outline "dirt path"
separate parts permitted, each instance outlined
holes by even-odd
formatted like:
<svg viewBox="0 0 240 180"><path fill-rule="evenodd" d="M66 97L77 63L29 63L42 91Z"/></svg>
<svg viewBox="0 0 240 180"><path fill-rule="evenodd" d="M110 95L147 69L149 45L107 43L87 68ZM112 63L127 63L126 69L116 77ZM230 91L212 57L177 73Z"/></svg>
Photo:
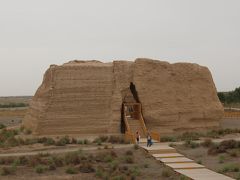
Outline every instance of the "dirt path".
<svg viewBox="0 0 240 180"><path fill-rule="evenodd" d="M37 155L42 153L43 154L47 153L52 154L58 154L77 151L79 150L88 151L98 150L101 147L103 149L105 148L102 146L97 146L95 147L82 147L84 148L78 147L64 147L60 149L51 149L35 151L26 152L18 153L4 153L0 154L0 157L8 157L15 156L13 157L20 156L30 156ZM117 149L124 148L132 147L134 145L130 144L123 144L119 145L113 145L113 149Z"/></svg>

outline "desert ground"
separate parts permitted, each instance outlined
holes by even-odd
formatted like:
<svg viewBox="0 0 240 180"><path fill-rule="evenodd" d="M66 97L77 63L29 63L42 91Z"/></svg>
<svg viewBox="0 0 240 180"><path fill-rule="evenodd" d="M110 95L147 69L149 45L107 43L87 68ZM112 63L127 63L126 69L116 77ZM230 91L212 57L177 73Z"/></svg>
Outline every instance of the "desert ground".
<svg viewBox="0 0 240 180"><path fill-rule="evenodd" d="M55 137L36 137L32 135L30 130L23 128L21 124L28 107L0 108L0 122L1 126L0 143L0 179L33 179L60 179L117 179L177 179L189 179L177 173L157 161L146 152L138 146L130 144L121 137L109 136L103 136L86 139L82 137L71 137L67 136ZM177 149L178 152L200 164L204 165L210 169L236 179L240 179L240 119L236 118L225 118L220 121L221 128L216 131L210 131L203 134L199 133L192 133L168 137L162 137L162 141L166 142ZM10 98L0 98L0 104L29 103L31 97L12 97Z"/></svg>

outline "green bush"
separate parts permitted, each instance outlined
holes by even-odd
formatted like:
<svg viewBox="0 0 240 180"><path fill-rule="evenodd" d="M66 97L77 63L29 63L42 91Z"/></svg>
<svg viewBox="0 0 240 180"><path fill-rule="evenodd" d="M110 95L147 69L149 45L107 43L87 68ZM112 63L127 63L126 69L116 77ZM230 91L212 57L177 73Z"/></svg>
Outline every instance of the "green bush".
<svg viewBox="0 0 240 180"><path fill-rule="evenodd" d="M90 144L89 140L85 139L84 138L83 144L88 145L86 144Z"/></svg>
<svg viewBox="0 0 240 180"><path fill-rule="evenodd" d="M190 140L186 140L184 144L185 147L189 147L193 149L199 147L199 143L194 142Z"/></svg>
<svg viewBox="0 0 240 180"><path fill-rule="evenodd" d="M64 161L63 158L62 158L58 156L51 156L50 158L50 162L51 160L56 166L57 167L61 167L64 165Z"/></svg>
<svg viewBox="0 0 240 180"><path fill-rule="evenodd" d="M224 153L228 151L226 150L237 148L239 147L239 144L240 142L233 140L225 140L218 144L216 144L210 147L208 151L208 154L215 155L213 154Z"/></svg>
<svg viewBox="0 0 240 180"><path fill-rule="evenodd" d="M29 135L33 132L29 129L25 129L24 132L24 134Z"/></svg>
<svg viewBox="0 0 240 180"><path fill-rule="evenodd" d="M65 171L67 174L77 174L78 172L77 168L76 168L72 166L68 167L67 168Z"/></svg>
<svg viewBox="0 0 240 180"><path fill-rule="evenodd" d="M129 156L132 156L133 154L134 153L130 150L127 150L125 154Z"/></svg>
<svg viewBox="0 0 240 180"><path fill-rule="evenodd" d="M222 164L222 162L223 164L225 160L225 156L222 155L218 157L218 162Z"/></svg>
<svg viewBox="0 0 240 180"><path fill-rule="evenodd" d="M15 174L16 170L16 167L14 166L10 166L12 167L1 167L0 171L0 175L3 176L11 175Z"/></svg>
<svg viewBox="0 0 240 180"><path fill-rule="evenodd" d="M55 140L52 138L47 138L45 142L43 144L47 146L52 145L56 144L55 143Z"/></svg>
<svg viewBox="0 0 240 180"><path fill-rule="evenodd" d="M132 164L134 163L134 160L132 156L126 156L125 159L125 163Z"/></svg>
<svg viewBox="0 0 240 180"><path fill-rule="evenodd" d="M108 136L100 136L99 139L103 142L107 142L108 140Z"/></svg>
<svg viewBox="0 0 240 180"><path fill-rule="evenodd" d="M45 172L45 170L46 172L48 168L45 166L41 165L37 165L35 168L35 172L39 174L41 174Z"/></svg>
<svg viewBox="0 0 240 180"><path fill-rule="evenodd" d="M65 164L70 165L68 164L72 164L76 165L80 163L80 158L78 152L69 152L71 153L67 153L64 158L65 160Z"/></svg>
<svg viewBox="0 0 240 180"><path fill-rule="evenodd" d="M67 140L68 139L63 138L59 139L58 141L56 141L55 145L58 146L65 146L67 143L68 145Z"/></svg>
<svg viewBox="0 0 240 180"><path fill-rule="evenodd" d="M112 156L110 155L108 155L104 157L104 162L112 162L113 160Z"/></svg>
<svg viewBox="0 0 240 180"><path fill-rule="evenodd" d="M162 177L166 177L167 178L171 176L171 172L169 170L165 169L163 169L162 173Z"/></svg>
<svg viewBox="0 0 240 180"><path fill-rule="evenodd" d="M26 103L14 103L10 102L12 103L0 104L0 108L13 108L22 107L26 107L30 105Z"/></svg>
<svg viewBox="0 0 240 180"><path fill-rule="evenodd" d="M71 140L71 144L77 144L77 139L73 138Z"/></svg>
<svg viewBox="0 0 240 180"><path fill-rule="evenodd" d="M204 142L203 142L200 144L204 147L209 147L213 145L213 143L211 139L205 139Z"/></svg>
<svg viewBox="0 0 240 180"><path fill-rule="evenodd" d="M137 150L139 149L139 145L138 144L134 144L134 149Z"/></svg>
<svg viewBox="0 0 240 180"><path fill-rule="evenodd" d="M4 124L0 124L0 129L4 129L6 126Z"/></svg>
<svg viewBox="0 0 240 180"><path fill-rule="evenodd" d="M99 168L96 170L95 176L96 174L96 177L101 178L103 178L104 174L103 170Z"/></svg>
<svg viewBox="0 0 240 180"><path fill-rule="evenodd" d="M164 136L162 137L161 138L161 142L174 142L178 141L176 137L172 136Z"/></svg>
<svg viewBox="0 0 240 180"><path fill-rule="evenodd" d="M84 144L82 140L78 140L77 143L78 144Z"/></svg>
<svg viewBox="0 0 240 180"><path fill-rule="evenodd" d="M203 136L202 134L195 132L186 132L182 134L179 138L183 141L188 141L199 140L199 138Z"/></svg>
<svg viewBox="0 0 240 180"><path fill-rule="evenodd" d="M145 168L149 168L149 164L144 164L143 168L144 167Z"/></svg>
<svg viewBox="0 0 240 180"><path fill-rule="evenodd" d="M95 172L95 170L92 164L88 163L84 163L79 166L79 171L83 173L91 173Z"/></svg>
<svg viewBox="0 0 240 180"><path fill-rule="evenodd" d="M120 136L110 136L108 140L108 142L115 144L119 143L120 144L124 144L125 142L124 138Z"/></svg>

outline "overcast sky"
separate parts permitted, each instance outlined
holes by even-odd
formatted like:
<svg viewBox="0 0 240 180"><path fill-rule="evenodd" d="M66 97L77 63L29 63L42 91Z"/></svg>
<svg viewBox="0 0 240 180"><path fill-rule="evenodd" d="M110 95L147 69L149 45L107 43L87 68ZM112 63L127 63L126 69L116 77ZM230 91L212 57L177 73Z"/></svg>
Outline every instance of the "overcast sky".
<svg viewBox="0 0 240 180"><path fill-rule="evenodd" d="M33 95L42 81L43 74L50 64L61 64L72 59L98 59L104 61L110 61L115 59L133 60L138 57L145 57L168 61L172 63L177 62L190 62L208 66L212 73L216 86L219 91L231 90L240 85L240 0L234 0L113 0L9 0L0 0L0 96L25 95Z"/></svg>

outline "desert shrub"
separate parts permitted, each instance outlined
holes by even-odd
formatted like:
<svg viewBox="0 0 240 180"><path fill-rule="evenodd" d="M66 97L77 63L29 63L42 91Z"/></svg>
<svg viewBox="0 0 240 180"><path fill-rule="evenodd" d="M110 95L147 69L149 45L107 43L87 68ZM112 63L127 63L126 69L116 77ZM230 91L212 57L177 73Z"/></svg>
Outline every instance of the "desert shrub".
<svg viewBox="0 0 240 180"><path fill-rule="evenodd" d="M143 167L145 168L149 168L149 164L144 164Z"/></svg>
<svg viewBox="0 0 240 180"><path fill-rule="evenodd" d="M50 159L48 159L48 170L52 171L57 169L57 165L55 163L52 158Z"/></svg>
<svg viewBox="0 0 240 180"><path fill-rule="evenodd" d="M79 166L79 171L83 173L91 173L95 172L95 170L92 164L88 163L84 163Z"/></svg>
<svg viewBox="0 0 240 180"><path fill-rule="evenodd" d="M217 131L216 130L212 130L212 131L207 132L206 136L212 138L219 138L219 135Z"/></svg>
<svg viewBox="0 0 240 180"><path fill-rule="evenodd" d="M129 170L132 177L135 177L140 175L141 173L139 168L135 166L135 167L130 168L130 170Z"/></svg>
<svg viewBox="0 0 240 180"><path fill-rule="evenodd" d="M77 144L77 139L73 138L71 140L71 144Z"/></svg>
<svg viewBox="0 0 240 180"><path fill-rule="evenodd" d="M45 166L41 165L37 165L35 168L35 172L39 174L44 173L46 171L47 171L48 168Z"/></svg>
<svg viewBox="0 0 240 180"><path fill-rule="evenodd" d="M39 152L37 156L42 157L49 157L50 155L48 152L44 153L45 152L40 152L40 154Z"/></svg>
<svg viewBox="0 0 240 180"><path fill-rule="evenodd" d="M38 143L42 143L43 144L47 141L47 137L41 137L37 139Z"/></svg>
<svg viewBox="0 0 240 180"><path fill-rule="evenodd" d="M198 160L197 162L198 164L202 164L202 160Z"/></svg>
<svg viewBox="0 0 240 180"><path fill-rule="evenodd" d="M5 157L0 159L0 164L3 165L9 165L15 162L13 161L16 160L12 157Z"/></svg>
<svg viewBox="0 0 240 180"><path fill-rule="evenodd" d="M208 153L208 154L212 154L212 155L220 153L224 153L228 151L227 150L231 149L238 148L239 144L240 143L234 140L226 140L224 141L223 141L220 143L213 146L209 148Z"/></svg>
<svg viewBox="0 0 240 180"><path fill-rule="evenodd" d="M126 178L122 175L118 175L116 176L115 176L111 179L114 180L125 180Z"/></svg>
<svg viewBox="0 0 240 180"><path fill-rule="evenodd" d="M134 144L134 149L137 150L139 149L139 145L138 144Z"/></svg>
<svg viewBox="0 0 240 180"><path fill-rule="evenodd" d="M90 144L89 140L85 139L83 140L83 144L88 145L86 144Z"/></svg>
<svg viewBox="0 0 240 180"><path fill-rule="evenodd" d="M77 174L78 173L78 169L76 167L70 166L71 167L66 167L68 168L64 171L68 174Z"/></svg>
<svg viewBox="0 0 240 180"><path fill-rule="evenodd" d="M189 180L189 178L184 175L180 175L180 180Z"/></svg>
<svg viewBox="0 0 240 180"><path fill-rule="evenodd" d="M26 107L30 105L27 103L19 103L9 102L11 103L1 104L0 103L0 108L11 108L22 107Z"/></svg>
<svg viewBox="0 0 240 180"><path fill-rule="evenodd" d="M134 160L132 156L126 156L125 159L125 163L132 164L134 163Z"/></svg>
<svg viewBox="0 0 240 180"><path fill-rule="evenodd" d="M116 143L122 144L126 143L125 142L124 138L120 136L110 136L108 140L108 142L112 143L113 144L118 144Z"/></svg>
<svg viewBox="0 0 240 180"><path fill-rule="evenodd" d="M118 156L116 152L112 150L111 149L110 155L114 158L116 158Z"/></svg>
<svg viewBox="0 0 240 180"><path fill-rule="evenodd" d="M98 146L102 145L102 143L101 139L96 139L94 142L98 145L100 145Z"/></svg>
<svg viewBox="0 0 240 180"><path fill-rule="evenodd" d="M199 143L194 142L190 140L186 140L184 144L185 147L189 147L193 149L199 147Z"/></svg>
<svg viewBox="0 0 240 180"><path fill-rule="evenodd" d="M80 158L78 153L76 152L70 152L72 153L68 153L64 156L65 164L70 165L68 164L72 164L76 165L80 163Z"/></svg>
<svg viewBox="0 0 240 180"><path fill-rule="evenodd" d="M108 138L108 136L105 136L103 135L98 138L103 142L107 142Z"/></svg>
<svg viewBox="0 0 240 180"><path fill-rule="evenodd" d="M231 157L237 157L238 155L238 151L236 150L232 150L228 152Z"/></svg>
<svg viewBox="0 0 240 180"><path fill-rule="evenodd" d="M224 163L225 159L225 156L222 155L218 157L218 161L220 164Z"/></svg>
<svg viewBox="0 0 240 180"><path fill-rule="evenodd" d="M134 153L130 150L127 150L125 154L129 156L132 156L133 154Z"/></svg>
<svg viewBox="0 0 240 180"><path fill-rule="evenodd" d="M113 160L112 156L110 155L108 155L104 157L104 162L112 162Z"/></svg>
<svg viewBox="0 0 240 180"><path fill-rule="evenodd" d="M0 144L4 144L8 139L13 138L14 138L15 135L18 135L18 131L16 130L12 130L2 129L0 132Z"/></svg>
<svg viewBox="0 0 240 180"><path fill-rule="evenodd" d="M113 173L116 169L117 171L117 169L119 166L119 162L115 160L116 161L112 161L109 165L110 168Z"/></svg>
<svg viewBox="0 0 240 180"><path fill-rule="evenodd" d="M40 164L41 164L41 160L40 156L34 155L36 156L29 156L28 159L28 164L30 167L34 167Z"/></svg>
<svg viewBox="0 0 240 180"><path fill-rule="evenodd" d="M179 136L180 140L185 141L190 140L191 141L195 140L199 140L200 137L204 135L201 134L196 132L187 132L183 133L180 137Z"/></svg>
<svg viewBox="0 0 240 180"><path fill-rule="evenodd" d="M163 169L162 174L161 173L162 177L166 177L167 178L171 176L171 172L167 169Z"/></svg>
<svg viewBox="0 0 240 180"><path fill-rule="evenodd" d="M78 140L77 143L78 144L84 144L82 140Z"/></svg>
<svg viewBox="0 0 240 180"><path fill-rule="evenodd" d="M232 172L239 172L240 170L239 165L237 164L227 164L229 165L226 165L221 169L217 172L223 173Z"/></svg>
<svg viewBox="0 0 240 180"><path fill-rule="evenodd" d="M32 139L25 139L24 144L26 145L30 145L38 143L38 139L34 138L30 138Z"/></svg>
<svg viewBox="0 0 240 180"><path fill-rule="evenodd" d="M100 168L98 168L95 173L96 177L101 178L103 178L104 174L103 170Z"/></svg>
<svg viewBox="0 0 240 180"><path fill-rule="evenodd" d="M213 143L211 139L206 139L200 144L204 147L209 147L213 145Z"/></svg>
<svg viewBox="0 0 240 180"><path fill-rule="evenodd" d="M24 132L24 134L29 135L33 132L29 129L25 129Z"/></svg>
<svg viewBox="0 0 240 180"><path fill-rule="evenodd" d="M12 167L2 167L0 170L1 177L2 176L12 175L15 174L16 170L16 167L14 166L10 166Z"/></svg>
<svg viewBox="0 0 240 180"><path fill-rule="evenodd" d="M17 159L19 163L19 165L27 165L28 163L28 158L25 156L21 156L17 158Z"/></svg>
<svg viewBox="0 0 240 180"><path fill-rule="evenodd" d="M19 132L24 132L25 127L22 125L21 125L19 130L21 131Z"/></svg>
<svg viewBox="0 0 240 180"><path fill-rule="evenodd" d="M52 161L56 166L57 167L62 167L64 165L64 161L63 158L62 158L58 156L51 156L50 158L51 160L49 161Z"/></svg>
<svg viewBox="0 0 240 180"><path fill-rule="evenodd" d="M52 138L47 138L46 142L43 144L46 146L54 145L55 143L54 139Z"/></svg>
<svg viewBox="0 0 240 180"><path fill-rule="evenodd" d="M177 137L171 136L164 136L162 137L161 138L161 142L176 142L177 141Z"/></svg>
<svg viewBox="0 0 240 180"><path fill-rule="evenodd" d="M0 125L0 129L4 129L6 126L5 125L1 123Z"/></svg>
<svg viewBox="0 0 240 180"><path fill-rule="evenodd" d="M62 138L60 139L57 141L56 141L55 145L58 146L65 146L66 144L66 143L65 139Z"/></svg>
<svg viewBox="0 0 240 180"><path fill-rule="evenodd" d="M238 147L238 142L234 140L224 140L226 141L222 141L220 144L220 147L221 145L224 149L228 150L226 149L233 149Z"/></svg>
<svg viewBox="0 0 240 180"><path fill-rule="evenodd" d="M4 144L6 147L14 147L19 145L19 142L15 137L11 137L7 139Z"/></svg>
<svg viewBox="0 0 240 180"><path fill-rule="evenodd" d="M109 148L108 145L104 145L104 149L108 149Z"/></svg>

